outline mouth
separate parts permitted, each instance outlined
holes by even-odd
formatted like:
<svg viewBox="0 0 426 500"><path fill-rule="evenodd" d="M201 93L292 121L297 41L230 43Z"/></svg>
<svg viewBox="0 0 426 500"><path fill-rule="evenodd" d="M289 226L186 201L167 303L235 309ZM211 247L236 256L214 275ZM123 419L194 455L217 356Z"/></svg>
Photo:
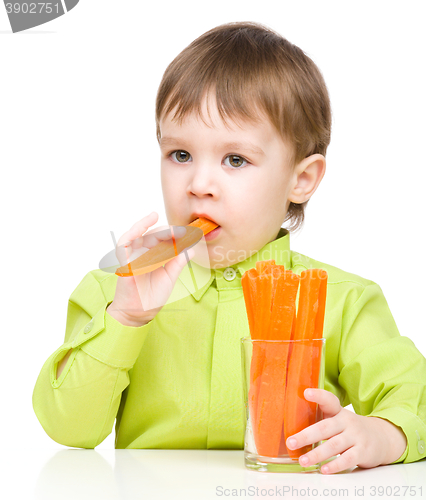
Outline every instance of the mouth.
<svg viewBox="0 0 426 500"><path fill-rule="evenodd" d="M203 213L197 214L198 213L194 213L191 215L190 222L191 223L200 218L204 218L209 220L216 224L219 228L220 226L213 218L208 215Z"/></svg>

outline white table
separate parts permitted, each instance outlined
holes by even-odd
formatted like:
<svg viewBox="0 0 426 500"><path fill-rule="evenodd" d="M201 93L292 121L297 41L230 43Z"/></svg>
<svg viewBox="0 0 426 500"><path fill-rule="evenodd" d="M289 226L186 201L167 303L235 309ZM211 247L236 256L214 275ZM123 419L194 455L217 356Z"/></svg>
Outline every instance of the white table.
<svg viewBox="0 0 426 500"><path fill-rule="evenodd" d="M6 466L2 487L7 499L67 500L168 499L198 500L224 498L311 498L328 496L338 498L413 498L426 498L426 460L411 464L399 464L367 469L354 468L334 475L310 474L265 473L248 470L244 464L243 450L92 450L64 448L63 450L38 450L28 451L24 449L5 450Z"/></svg>

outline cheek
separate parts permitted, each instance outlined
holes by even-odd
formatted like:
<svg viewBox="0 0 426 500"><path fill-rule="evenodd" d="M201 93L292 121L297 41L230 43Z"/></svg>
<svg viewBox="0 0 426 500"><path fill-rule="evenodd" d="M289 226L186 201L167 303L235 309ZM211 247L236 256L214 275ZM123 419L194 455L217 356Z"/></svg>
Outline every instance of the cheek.
<svg viewBox="0 0 426 500"><path fill-rule="evenodd" d="M177 187L176 182L176 181L171 174L170 169L166 169L168 168L162 166L161 169L161 182L163 193L166 197L166 194L169 198L173 192L173 186Z"/></svg>
<svg viewBox="0 0 426 500"><path fill-rule="evenodd" d="M186 183L185 176L185 172L181 171L177 168L170 165L170 161L165 161L161 165L161 179L162 185L169 188L175 186L182 190L182 186Z"/></svg>
<svg viewBox="0 0 426 500"><path fill-rule="evenodd" d="M185 218L186 205L185 200L186 192L184 182L175 175L171 175L169 170L167 168L161 169L161 182L164 205L170 218L174 220L175 217L180 218Z"/></svg>
<svg viewBox="0 0 426 500"><path fill-rule="evenodd" d="M267 211L274 205L274 201L276 196L277 187L264 180L255 184L250 193L246 198L243 205L247 211L253 217L257 219L259 218L263 219L267 215Z"/></svg>
<svg viewBox="0 0 426 500"><path fill-rule="evenodd" d="M250 196L244 197L241 204L242 220L245 227L256 227L260 232L264 231L268 232L273 230L276 226L281 224L282 210L285 210L286 192L285 187L281 179L275 178L275 182L269 182L268 179L259 180L259 182L254 189L251 189Z"/></svg>
<svg viewBox="0 0 426 500"><path fill-rule="evenodd" d="M287 198L288 190L288 186L289 180L286 176L282 175L271 175L270 181L268 179L262 184L262 188L258 192L262 200L265 209L269 209L278 205L282 205Z"/></svg>

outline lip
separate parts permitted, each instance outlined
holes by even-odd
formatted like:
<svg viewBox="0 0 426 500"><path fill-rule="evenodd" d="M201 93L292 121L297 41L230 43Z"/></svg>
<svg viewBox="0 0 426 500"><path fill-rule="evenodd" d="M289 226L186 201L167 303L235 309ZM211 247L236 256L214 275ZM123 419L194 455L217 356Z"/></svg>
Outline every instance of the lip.
<svg viewBox="0 0 426 500"><path fill-rule="evenodd" d="M205 235L204 236L205 240L208 241L209 241L216 238L221 232L222 229L221 226L219 226L210 232Z"/></svg>

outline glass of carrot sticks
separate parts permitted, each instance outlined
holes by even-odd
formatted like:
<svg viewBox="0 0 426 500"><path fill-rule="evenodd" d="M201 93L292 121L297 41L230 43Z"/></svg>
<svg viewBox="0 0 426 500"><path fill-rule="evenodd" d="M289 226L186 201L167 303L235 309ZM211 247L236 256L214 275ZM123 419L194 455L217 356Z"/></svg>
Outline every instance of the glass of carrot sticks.
<svg viewBox="0 0 426 500"><path fill-rule="evenodd" d="M317 443L294 450L286 449L286 439L323 418L318 404L305 400L304 393L305 388L324 388L325 342L323 335L327 281L327 272L321 269L307 269L298 275L280 265L276 265L274 260L260 261L242 276L242 285L251 336L242 339L242 359L244 392L247 421L245 439L245 466L253 470L275 472L319 472L321 464L305 467L299 464L298 458L322 443Z"/></svg>

